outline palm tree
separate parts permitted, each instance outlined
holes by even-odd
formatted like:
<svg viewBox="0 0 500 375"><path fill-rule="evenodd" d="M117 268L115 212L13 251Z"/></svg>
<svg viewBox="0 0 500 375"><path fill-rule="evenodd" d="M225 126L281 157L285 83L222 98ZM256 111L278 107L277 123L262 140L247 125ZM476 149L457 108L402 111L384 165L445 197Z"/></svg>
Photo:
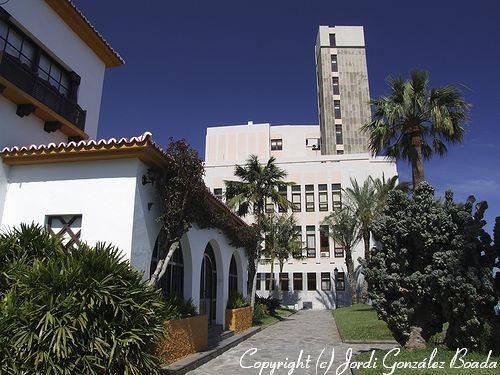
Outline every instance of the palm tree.
<svg viewBox="0 0 500 375"><path fill-rule="evenodd" d="M465 122L467 121L470 105L466 103L460 90L452 85L429 89L429 72L415 70L411 72L409 81L399 76L387 78L391 94L370 101L374 109L372 120L363 126L363 130L369 134L369 142L372 152L377 153L384 152L387 156L408 161L412 167L413 188L425 179L423 161L428 160L436 153L441 156L447 152L446 142L459 143L463 140Z"/></svg>
<svg viewBox="0 0 500 375"><path fill-rule="evenodd" d="M265 165L261 164L256 155L251 155L247 160L244 165L236 165L234 174L240 181L225 181L226 191L225 195L227 204L236 211L239 216L246 216L253 209L257 225L262 232L263 221L265 216L265 205L266 199L270 199L274 203L286 208L291 207L291 203L278 192L278 188L288 185L284 180L287 176L286 172L277 166L275 158L271 157ZM249 263L251 276L253 281L252 286L251 304L253 307L255 300L257 268L257 263L260 257L260 249L257 249Z"/></svg>
<svg viewBox="0 0 500 375"><path fill-rule="evenodd" d="M347 205L344 205L343 208L335 210L323 220L323 224L329 226L329 235L333 238L335 242L339 244L344 248L346 265L348 274L350 294L353 299L356 294L356 281L354 278L354 266L352 254L354 247L359 241L361 237L360 230L360 226L355 213L353 209Z"/></svg>

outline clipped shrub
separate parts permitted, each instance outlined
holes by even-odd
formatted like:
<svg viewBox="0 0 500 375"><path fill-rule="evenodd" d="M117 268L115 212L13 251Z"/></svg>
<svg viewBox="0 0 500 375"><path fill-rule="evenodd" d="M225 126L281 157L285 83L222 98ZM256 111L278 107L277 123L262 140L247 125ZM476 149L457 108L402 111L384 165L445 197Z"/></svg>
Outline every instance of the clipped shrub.
<svg viewBox="0 0 500 375"><path fill-rule="evenodd" d="M269 314L265 312L266 308L263 304L256 302L253 309L253 320L255 324L258 324Z"/></svg>
<svg viewBox="0 0 500 375"><path fill-rule="evenodd" d="M187 300L184 300L183 297L174 294L168 297L165 301L166 309L166 320L176 320L194 316L198 313L191 299Z"/></svg>
<svg viewBox="0 0 500 375"><path fill-rule="evenodd" d="M245 299L241 293L233 293L235 292L231 293L228 300L227 307L229 309L236 309L245 307L250 306L250 302L246 299Z"/></svg>
<svg viewBox="0 0 500 375"><path fill-rule="evenodd" d="M147 285L142 278L142 274L132 268L129 263L121 258L116 248L99 244L94 248L83 245L75 249L62 252L43 261L37 259L27 272L16 280L16 287L7 292L1 306L0 326L4 349L1 361L4 372L9 373L84 374L155 374L159 372L159 363L154 353L154 345L162 334L166 310L159 291ZM32 251L36 246L31 242L25 245L25 252ZM37 238L46 238L41 234Z"/></svg>

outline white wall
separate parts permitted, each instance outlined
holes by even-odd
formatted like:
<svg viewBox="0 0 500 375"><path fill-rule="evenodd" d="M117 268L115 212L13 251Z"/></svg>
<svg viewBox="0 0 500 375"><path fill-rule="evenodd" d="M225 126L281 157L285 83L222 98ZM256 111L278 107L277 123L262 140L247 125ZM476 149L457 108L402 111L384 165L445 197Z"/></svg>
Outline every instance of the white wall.
<svg viewBox="0 0 500 375"><path fill-rule="evenodd" d="M86 117L85 130L91 139L96 139L97 132L105 65L98 57L43 0L13 0L1 6L8 12L25 32L49 51L64 66L69 70L75 71L81 78L78 94L78 103L87 113Z"/></svg>
<svg viewBox="0 0 500 375"><path fill-rule="evenodd" d="M45 225L45 215L82 214L81 240L93 244L99 241L113 244L122 250L125 257L130 258L132 241L133 220L138 161L131 159L112 161L79 162L38 165L15 166L11 168L3 216L0 223L3 228L33 221Z"/></svg>

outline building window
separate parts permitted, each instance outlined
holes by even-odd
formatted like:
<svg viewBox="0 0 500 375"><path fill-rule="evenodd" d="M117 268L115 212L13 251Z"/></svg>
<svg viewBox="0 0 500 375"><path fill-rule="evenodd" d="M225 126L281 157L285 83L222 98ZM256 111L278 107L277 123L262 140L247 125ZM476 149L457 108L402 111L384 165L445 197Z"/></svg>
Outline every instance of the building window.
<svg viewBox="0 0 500 375"><path fill-rule="evenodd" d="M322 272L321 275L321 290L324 291L330 291L331 289L331 282L330 273L327 272L327 273Z"/></svg>
<svg viewBox="0 0 500 375"><path fill-rule="evenodd" d="M338 291L345 291L345 273L343 272L336 272L335 275L335 289Z"/></svg>
<svg viewBox="0 0 500 375"><path fill-rule="evenodd" d="M261 284L262 277L262 273L257 273L256 284L256 290L261 290L262 285Z"/></svg>
<svg viewBox="0 0 500 375"><path fill-rule="evenodd" d="M270 290L271 280L271 274L269 273L265 273L265 290Z"/></svg>
<svg viewBox="0 0 500 375"><path fill-rule="evenodd" d="M221 188L214 188L214 196L218 199L222 201L223 197L223 189Z"/></svg>
<svg viewBox="0 0 500 375"><path fill-rule="evenodd" d="M341 113L340 100L334 100L334 115L335 119L341 119ZM338 141L337 143L339 143ZM342 143L341 141L340 143Z"/></svg>
<svg viewBox="0 0 500 375"><path fill-rule="evenodd" d="M320 184L319 186L318 184L319 198L319 211L328 211L328 198L327 185L325 184Z"/></svg>
<svg viewBox="0 0 500 375"><path fill-rule="evenodd" d="M271 139L271 150L273 151L282 150L282 139Z"/></svg>
<svg viewBox="0 0 500 375"><path fill-rule="evenodd" d="M305 192L306 204L306 212L314 212L314 208L315 204L314 199L314 185L306 185L305 188L306 194Z"/></svg>
<svg viewBox="0 0 500 375"><path fill-rule="evenodd" d="M337 55L331 55L331 66L332 72L338 72L337 57Z"/></svg>
<svg viewBox="0 0 500 375"><path fill-rule="evenodd" d="M306 138L306 147L311 148L313 149L311 150L320 150L320 139L318 138Z"/></svg>
<svg viewBox="0 0 500 375"><path fill-rule="evenodd" d="M45 55L45 54L41 54L38 66L37 75L44 80L49 82L49 84L62 94L67 96L69 89L69 81L67 73L63 71L61 67Z"/></svg>
<svg viewBox="0 0 500 375"><path fill-rule="evenodd" d="M332 77L332 83L333 91L333 95L338 95L340 94L339 87L339 77Z"/></svg>
<svg viewBox="0 0 500 375"><path fill-rule="evenodd" d="M279 195L285 200L287 200L287 186L285 185L283 186L279 186L278 189ZM284 205L278 204L278 211L281 213L287 212L287 207Z"/></svg>
<svg viewBox="0 0 500 375"><path fill-rule="evenodd" d="M343 155L344 154L344 150L337 150L336 154L337 152L337 155Z"/></svg>
<svg viewBox="0 0 500 375"><path fill-rule="evenodd" d="M307 273L307 285L308 291L315 291L316 289L316 273Z"/></svg>
<svg viewBox="0 0 500 375"><path fill-rule="evenodd" d="M334 256L337 258L343 258L344 256L344 248L335 244L334 252Z"/></svg>
<svg viewBox="0 0 500 375"><path fill-rule="evenodd" d="M48 215L46 217L47 227L49 231L59 237L64 248L67 249L74 247L80 244L80 239L82 223L82 215Z"/></svg>
<svg viewBox="0 0 500 375"><path fill-rule="evenodd" d="M35 47L33 43L22 35L19 31L4 21L0 19L0 51L4 51L10 55L18 59L21 63L27 65L30 69L32 67L35 56Z"/></svg>
<svg viewBox="0 0 500 375"><path fill-rule="evenodd" d="M336 45L335 34L329 34L330 47L335 47Z"/></svg>
<svg viewBox="0 0 500 375"><path fill-rule="evenodd" d="M234 255L233 255L231 259L229 273L229 293L230 295L238 292L238 277L236 261Z"/></svg>
<svg viewBox="0 0 500 375"><path fill-rule="evenodd" d="M292 188L292 211L295 212L300 212L301 210L301 186L299 185L293 185Z"/></svg>
<svg viewBox="0 0 500 375"><path fill-rule="evenodd" d="M267 197L266 200L265 209L266 213L273 213L275 211L275 207L274 203L270 197Z"/></svg>
<svg viewBox="0 0 500 375"><path fill-rule="evenodd" d="M294 272L293 275L293 287L294 291L302 291L303 289L303 274L301 273Z"/></svg>
<svg viewBox="0 0 500 375"><path fill-rule="evenodd" d="M314 225L312 226L306 226L306 243L307 257L310 258L315 258L316 256L316 238L315 227Z"/></svg>
<svg viewBox="0 0 500 375"><path fill-rule="evenodd" d="M342 125L336 123L335 128L336 144L340 144L339 145L343 144L343 140Z"/></svg>
<svg viewBox="0 0 500 375"><path fill-rule="evenodd" d="M342 201L341 184L337 183L333 184L332 185L332 193L333 209L341 209L342 207Z"/></svg>
<svg viewBox="0 0 500 375"><path fill-rule="evenodd" d="M165 273L159 283L159 284L163 298L168 298L174 295L183 297L183 286L184 274L183 261L182 248L178 247L174 252L169 262ZM166 255L161 253L165 251L161 245L164 241L161 241L161 236L165 236L162 232L156 240L151 260L150 273L151 275L155 271L160 257Z"/></svg>
<svg viewBox="0 0 500 375"><path fill-rule="evenodd" d="M289 277L288 273L280 273L280 287L281 291L288 291L289 289Z"/></svg>
<svg viewBox="0 0 500 375"><path fill-rule="evenodd" d="M328 225L321 225L320 228L320 253L321 257L330 257L329 240L329 229Z"/></svg>

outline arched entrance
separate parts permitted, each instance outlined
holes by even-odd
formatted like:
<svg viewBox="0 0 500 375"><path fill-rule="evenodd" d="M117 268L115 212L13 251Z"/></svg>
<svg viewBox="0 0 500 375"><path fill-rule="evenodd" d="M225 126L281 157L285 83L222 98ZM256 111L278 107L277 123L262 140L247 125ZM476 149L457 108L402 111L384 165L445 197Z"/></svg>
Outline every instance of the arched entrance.
<svg viewBox="0 0 500 375"><path fill-rule="evenodd" d="M165 299L174 295L181 297L184 297L184 263L183 259L182 248L179 246L173 254L169 262L165 273L159 282L159 285L162 291L162 295ZM162 242L162 234L160 234L156 240L152 256L150 270L150 277L156 269L159 259L165 257L165 249L161 249L160 243Z"/></svg>
<svg viewBox="0 0 500 375"><path fill-rule="evenodd" d="M231 258L230 266L229 271L229 278L228 282L229 288L229 296L230 296L238 292L238 274L236 260L234 254L233 254Z"/></svg>
<svg viewBox="0 0 500 375"><path fill-rule="evenodd" d="M212 247L209 243L205 250L201 267L200 290L200 314L207 314L209 324L215 324L216 316L216 307L217 285L217 273L215 255Z"/></svg>

